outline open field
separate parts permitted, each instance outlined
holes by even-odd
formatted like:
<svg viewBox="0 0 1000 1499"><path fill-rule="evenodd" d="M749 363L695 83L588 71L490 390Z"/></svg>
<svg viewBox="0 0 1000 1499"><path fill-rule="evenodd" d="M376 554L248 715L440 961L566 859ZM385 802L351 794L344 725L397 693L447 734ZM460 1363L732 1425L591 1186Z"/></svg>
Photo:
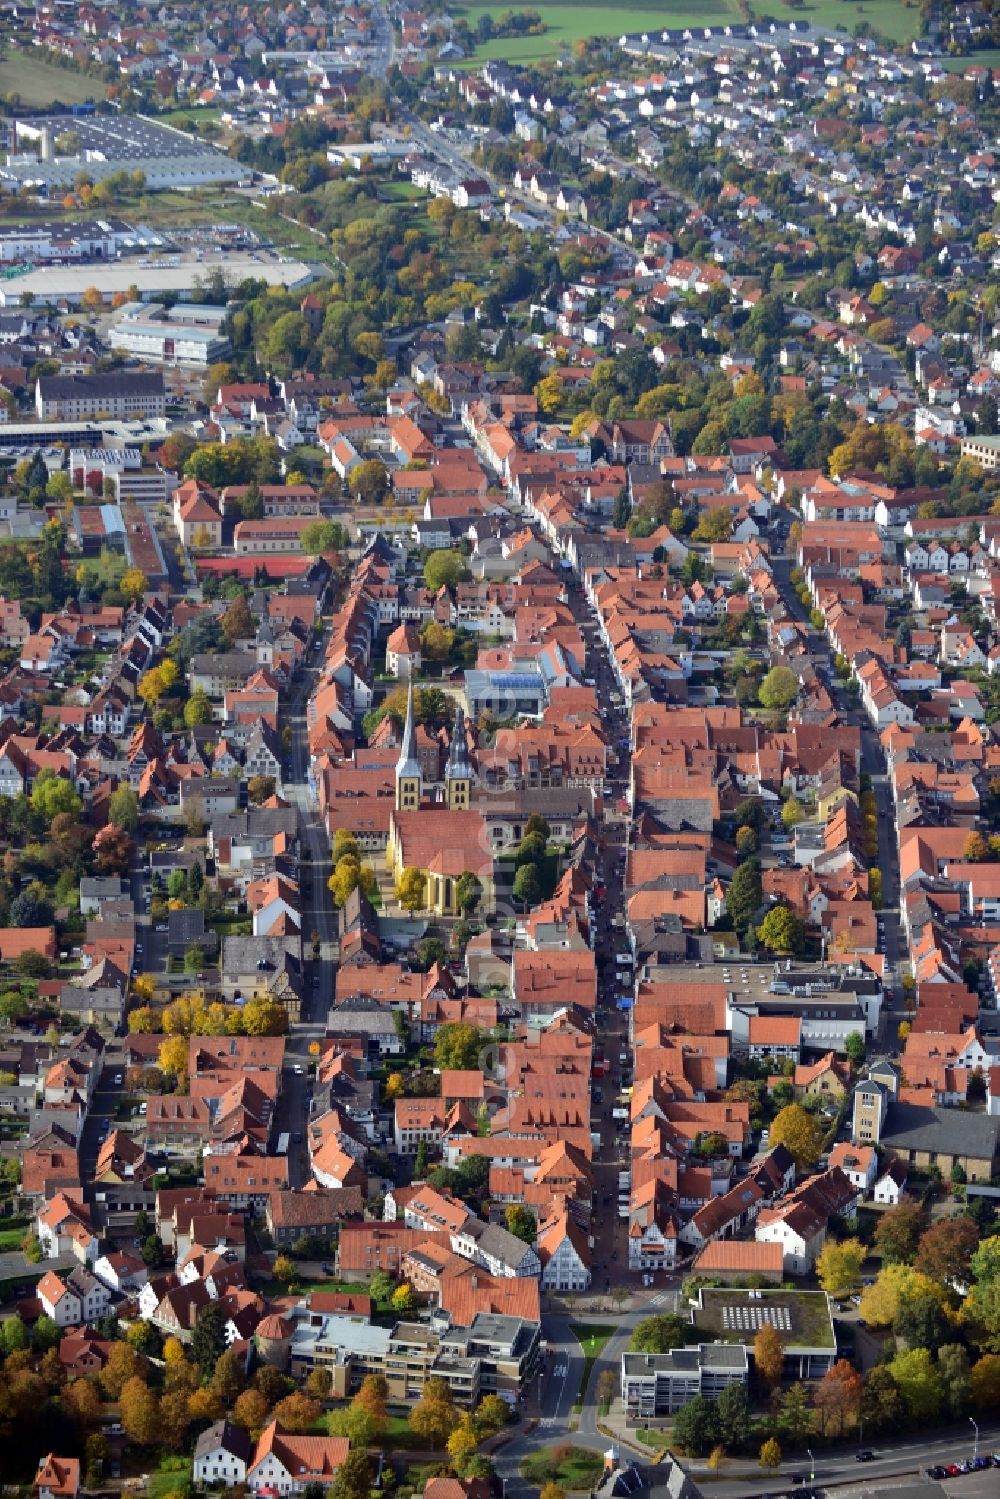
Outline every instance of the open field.
<svg viewBox="0 0 1000 1499"><path fill-rule="evenodd" d="M961 74L971 65L987 66L993 69L1000 68L1000 48L976 52L965 56L945 57L940 60L944 68L951 72Z"/></svg>
<svg viewBox="0 0 1000 1499"><path fill-rule="evenodd" d="M693 0L665 0L660 4L646 0L617 9L601 0L583 0L583 4L566 0L546 0L529 4L527 0L521 8L537 11L547 28L543 35L492 39L475 49L472 62L498 58L514 63L527 63L552 56L577 41L595 36L616 38L625 33L742 22L743 18L737 0L706 0L701 6ZM919 10L905 0L805 0L788 17L815 26L850 30L863 21L878 33L895 42L908 42L919 30ZM473 29L485 13L496 19L512 6L504 4L467 4L457 11ZM774 14L764 0L750 0L750 10L756 17Z"/></svg>
<svg viewBox="0 0 1000 1499"><path fill-rule="evenodd" d="M0 95L18 95L22 104L34 108L46 108L57 100L67 105L105 98L105 87L103 83L71 70L59 68L31 55L24 50L6 54L0 61Z"/></svg>
<svg viewBox="0 0 1000 1499"><path fill-rule="evenodd" d="M595 3L564 3L560 0L542 0L541 4L526 0L522 8L537 11L548 29L542 35L492 39L476 49L475 59L479 61L498 58L514 63L525 63L551 56L580 40L596 36L617 38L626 32L654 31L665 26L721 25L741 20L736 0L707 0L700 6L692 0L671 0L663 5L645 4L616 8L600 0ZM470 4L452 14L461 14L473 29L484 13L496 18L513 7L503 4Z"/></svg>

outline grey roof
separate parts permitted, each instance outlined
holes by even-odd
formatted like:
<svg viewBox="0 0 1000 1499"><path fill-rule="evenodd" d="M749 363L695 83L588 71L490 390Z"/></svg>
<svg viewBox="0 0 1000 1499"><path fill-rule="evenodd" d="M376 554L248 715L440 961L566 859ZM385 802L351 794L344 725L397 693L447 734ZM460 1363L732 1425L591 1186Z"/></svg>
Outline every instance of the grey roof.
<svg viewBox="0 0 1000 1499"><path fill-rule="evenodd" d="M1000 1116L989 1116L941 1107L926 1107L905 1103L891 1103L888 1110L880 1142L888 1148L942 1153L993 1161L997 1154L1000 1135Z"/></svg>
<svg viewBox="0 0 1000 1499"><path fill-rule="evenodd" d="M255 653L236 651L197 654L192 657L189 670L195 675L222 675L231 676L244 675L248 678L257 671L259 664Z"/></svg>
<svg viewBox="0 0 1000 1499"><path fill-rule="evenodd" d="M122 879L118 876L108 876L106 877L83 877L80 882L80 893L81 897L104 898L114 898L120 896L124 893Z"/></svg>
<svg viewBox="0 0 1000 1499"><path fill-rule="evenodd" d="M517 1267L529 1252L533 1252L531 1246L505 1228L491 1223L481 1223L471 1218L465 1225L462 1232L475 1239L479 1248L483 1253L501 1261L508 1266Z"/></svg>
<svg viewBox="0 0 1000 1499"><path fill-rule="evenodd" d="M367 996L356 996L331 1007L328 1014L328 1028L334 1033L347 1031L368 1034L393 1034L395 1030L392 1009Z"/></svg>
<svg viewBox="0 0 1000 1499"><path fill-rule="evenodd" d="M258 971L262 974L278 971L293 959L293 965L297 970L300 945L299 937L265 936L228 936L224 938L222 971L225 976L235 975Z"/></svg>
<svg viewBox="0 0 1000 1499"><path fill-rule="evenodd" d="M138 372L128 371L105 374L40 376L37 384L43 400L91 399L116 398L121 396L148 395L164 396L163 372Z"/></svg>
<svg viewBox="0 0 1000 1499"><path fill-rule="evenodd" d="M199 1436L194 1452L195 1459L207 1456L216 1450L222 1448L245 1462L249 1462L252 1449L248 1434L242 1427L223 1419L212 1424Z"/></svg>

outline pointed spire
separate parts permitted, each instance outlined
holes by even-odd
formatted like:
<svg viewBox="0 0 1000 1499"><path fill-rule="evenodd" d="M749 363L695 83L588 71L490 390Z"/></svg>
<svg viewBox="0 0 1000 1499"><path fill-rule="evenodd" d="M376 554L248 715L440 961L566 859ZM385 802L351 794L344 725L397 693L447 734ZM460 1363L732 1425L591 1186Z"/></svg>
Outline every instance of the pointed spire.
<svg viewBox="0 0 1000 1499"><path fill-rule="evenodd" d="M445 779L471 779L471 767L468 754L468 746L463 707L459 705L456 710L449 752L449 756L445 774Z"/></svg>
<svg viewBox="0 0 1000 1499"><path fill-rule="evenodd" d="M418 801L422 782L422 772L417 752L416 731L414 717L413 685L411 680L408 686L406 720L396 770L397 806L401 806L401 786L404 781L418 780Z"/></svg>

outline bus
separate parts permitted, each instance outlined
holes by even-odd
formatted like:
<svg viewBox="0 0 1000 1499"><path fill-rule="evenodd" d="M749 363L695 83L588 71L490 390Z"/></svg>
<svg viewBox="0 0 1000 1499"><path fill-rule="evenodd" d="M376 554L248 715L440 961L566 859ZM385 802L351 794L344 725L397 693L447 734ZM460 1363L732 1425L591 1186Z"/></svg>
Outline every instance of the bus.
<svg viewBox="0 0 1000 1499"><path fill-rule="evenodd" d="M279 1156L287 1156L289 1147L290 1134L286 1132L280 1134L278 1140L276 1154Z"/></svg>

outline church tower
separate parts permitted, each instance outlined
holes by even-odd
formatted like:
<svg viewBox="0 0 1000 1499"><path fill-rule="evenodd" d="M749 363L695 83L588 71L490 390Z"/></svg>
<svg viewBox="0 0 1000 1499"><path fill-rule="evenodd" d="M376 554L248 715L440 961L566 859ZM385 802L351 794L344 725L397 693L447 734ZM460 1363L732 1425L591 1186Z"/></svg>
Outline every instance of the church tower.
<svg viewBox="0 0 1000 1499"><path fill-rule="evenodd" d="M414 811L419 808L422 794L422 772L417 752L413 702L413 687L411 682L408 689L406 718L403 738L395 771L396 787L396 809L400 811Z"/></svg>
<svg viewBox="0 0 1000 1499"><path fill-rule="evenodd" d="M445 789L447 805L452 810L469 810L472 774L469 758L463 708L459 705L456 710L448 760L445 772Z"/></svg>

